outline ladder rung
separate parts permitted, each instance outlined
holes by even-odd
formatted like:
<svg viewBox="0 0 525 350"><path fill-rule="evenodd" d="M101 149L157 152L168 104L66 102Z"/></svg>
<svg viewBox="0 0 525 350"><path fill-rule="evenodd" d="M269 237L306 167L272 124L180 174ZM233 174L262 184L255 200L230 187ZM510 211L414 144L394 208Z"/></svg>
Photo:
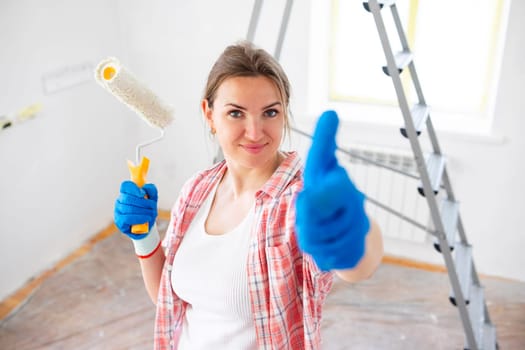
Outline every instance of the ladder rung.
<svg viewBox="0 0 525 350"><path fill-rule="evenodd" d="M397 53L394 57L395 62L399 75L403 70L406 66L407 66L412 62L413 56L411 52L407 51L402 51ZM383 71L386 75L390 76L388 68L388 66L383 66L382 69Z"/></svg>
<svg viewBox="0 0 525 350"><path fill-rule="evenodd" d="M430 107L423 104L415 104L411 110L411 116L416 131L418 137L421 133L424 127L430 113ZM407 133L406 128L401 128L400 131L404 137L409 138Z"/></svg>
<svg viewBox="0 0 525 350"><path fill-rule="evenodd" d="M484 325L485 325L484 318L484 309L485 305L484 296L484 292L483 287L477 285L473 285L471 293L471 302L468 308L470 318L472 327L476 341L478 345L478 348L482 348L483 335Z"/></svg>
<svg viewBox="0 0 525 350"><path fill-rule="evenodd" d="M381 10L385 5L387 6L391 6L395 4L395 0L377 0ZM369 12L371 12L371 10L368 2L363 2L363 5L365 9Z"/></svg>
<svg viewBox="0 0 525 350"><path fill-rule="evenodd" d="M432 153L427 156L426 164L427 170L430 180L432 189L435 195L439 190L442 176L444 171L446 160L445 156L438 154ZM421 183L418 188L418 192L423 196L425 196L424 189Z"/></svg>
<svg viewBox="0 0 525 350"><path fill-rule="evenodd" d="M455 237L457 229L457 225L459 214L459 203L457 202L446 199L444 199L441 206L441 210L440 210L447 241L450 251L452 251L454 247L455 241ZM442 252L438 241L433 244L437 251Z"/></svg>
<svg viewBox="0 0 525 350"><path fill-rule="evenodd" d="M483 330L483 345L482 349L485 350L497 350L496 330L494 325L490 323L484 323Z"/></svg>
<svg viewBox="0 0 525 350"><path fill-rule="evenodd" d="M465 300L466 304L469 304L471 299L472 271L472 246L459 242L455 246L455 265L456 271L463 296ZM451 288L450 295L450 300L452 304L457 305L457 302L453 291Z"/></svg>

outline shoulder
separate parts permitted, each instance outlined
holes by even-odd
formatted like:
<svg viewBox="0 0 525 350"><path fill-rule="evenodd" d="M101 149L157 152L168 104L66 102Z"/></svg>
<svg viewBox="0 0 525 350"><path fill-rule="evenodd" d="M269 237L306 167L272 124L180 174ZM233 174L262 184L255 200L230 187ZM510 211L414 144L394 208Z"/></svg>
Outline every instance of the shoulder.
<svg viewBox="0 0 525 350"><path fill-rule="evenodd" d="M187 180L183 185L181 191L181 197L191 197L200 193L207 193L207 189L211 188L216 182L220 180L223 175L226 168L225 161L220 161L222 162L217 163L211 167L200 171L196 173Z"/></svg>
<svg viewBox="0 0 525 350"><path fill-rule="evenodd" d="M300 191L303 186L303 167L302 162L297 152L287 152L284 159L271 177L262 188L260 192L264 193L274 199L279 199L286 198Z"/></svg>
<svg viewBox="0 0 525 350"><path fill-rule="evenodd" d="M171 211L173 216L180 216L189 208L193 208L197 209L216 183L218 182L223 175L226 168L224 160L223 162L218 163L207 169L198 172L191 176L182 186L177 200L173 206Z"/></svg>

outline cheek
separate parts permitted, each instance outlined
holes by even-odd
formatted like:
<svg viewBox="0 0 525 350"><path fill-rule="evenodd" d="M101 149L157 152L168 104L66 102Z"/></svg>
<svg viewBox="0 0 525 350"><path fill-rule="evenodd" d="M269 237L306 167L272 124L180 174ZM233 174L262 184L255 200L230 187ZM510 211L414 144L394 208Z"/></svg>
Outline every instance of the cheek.
<svg viewBox="0 0 525 350"><path fill-rule="evenodd" d="M225 127L218 129L217 135L218 139L221 144L228 144L242 137L243 134L241 129L229 126L230 127Z"/></svg>
<svg viewBox="0 0 525 350"><path fill-rule="evenodd" d="M282 141L283 136L284 138L285 131L284 126L284 122L279 122L278 124L274 126L272 133L273 138L279 140L277 141Z"/></svg>

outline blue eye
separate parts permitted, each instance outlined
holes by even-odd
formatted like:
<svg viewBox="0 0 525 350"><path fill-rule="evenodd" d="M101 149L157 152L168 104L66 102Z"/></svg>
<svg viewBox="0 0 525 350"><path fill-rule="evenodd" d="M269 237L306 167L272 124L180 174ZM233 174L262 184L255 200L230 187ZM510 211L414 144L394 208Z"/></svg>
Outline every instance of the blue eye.
<svg viewBox="0 0 525 350"><path fill-rule="evenodd" d="M238 110L232 110L228 112L228 115L233 118L238 118L242 117L242 111Z"/></svg>
<svg viewBox="0 0 525 350"><path fill-rule="evenodd" d="M272 118L277 116L279 113L279 111L275 109L268 109L270 110L266 110L264 113L265 116L268 117Z"/></svg>

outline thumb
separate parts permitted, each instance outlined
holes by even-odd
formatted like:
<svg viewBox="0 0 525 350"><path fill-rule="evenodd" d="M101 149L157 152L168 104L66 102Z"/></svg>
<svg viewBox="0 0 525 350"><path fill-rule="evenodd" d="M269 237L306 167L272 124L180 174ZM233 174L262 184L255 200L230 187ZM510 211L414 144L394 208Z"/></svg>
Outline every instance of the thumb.
<svg viewBox="0 0 525 350"><path fill-rule="evenodd" d="M323 113L318 120L314 133L312 143L308 155L305 168L305 185L314 182L316 178L337 165L337 160L335 156L336 146L336 142L335 140L339 121L336 111L328 110Z"/></svg>

